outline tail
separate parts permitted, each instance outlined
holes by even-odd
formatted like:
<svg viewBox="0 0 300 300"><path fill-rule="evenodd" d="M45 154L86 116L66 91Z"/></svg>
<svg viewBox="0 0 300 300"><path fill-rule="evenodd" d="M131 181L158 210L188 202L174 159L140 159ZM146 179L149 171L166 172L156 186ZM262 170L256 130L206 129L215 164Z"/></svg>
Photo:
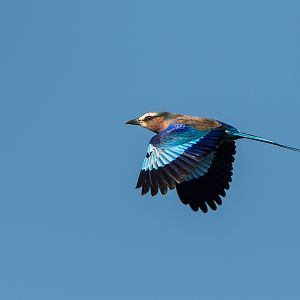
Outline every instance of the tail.
<svg viewBox="0 0 300 300"><path fill-rule="evenodd" d="M272 141L267 139L266 139L253 135L241 132L234 132L233 135L234 137L239 138L244 138L249 139L266 143L274 145L287 149L295 151L300 152L300 149L283 145Z"/></svg>

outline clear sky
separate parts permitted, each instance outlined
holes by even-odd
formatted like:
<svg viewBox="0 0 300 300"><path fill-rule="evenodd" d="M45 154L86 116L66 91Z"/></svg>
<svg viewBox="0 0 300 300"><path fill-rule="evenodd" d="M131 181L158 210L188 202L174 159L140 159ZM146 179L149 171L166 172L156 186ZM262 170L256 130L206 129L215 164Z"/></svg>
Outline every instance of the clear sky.
<svg viewBox="0 0 300 300"><path fill-rule="evenodd" d="M0 5L0 102L0 298L7 300L94 300L98 299L159 300L205 300L300 299L299 180L300 154L268 145L247 141L238 142L233 182L223 205L217 212L196 213L180 202L174 190L166 196L141 196L134 188L151 133L140 128L124 125L125 121L149 111L169 111L215 118L235 126L244 131L262 136L295 147L300 147L299 129L300 89L300 1L207 1L141 1L52 1L25 1L1 0Z"/></svg>

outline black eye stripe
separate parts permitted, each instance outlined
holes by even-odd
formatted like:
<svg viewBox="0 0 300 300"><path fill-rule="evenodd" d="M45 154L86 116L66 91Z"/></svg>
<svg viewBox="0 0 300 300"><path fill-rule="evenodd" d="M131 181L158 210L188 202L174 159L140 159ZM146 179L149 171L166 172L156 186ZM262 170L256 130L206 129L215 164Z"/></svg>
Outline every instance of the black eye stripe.
<svg viewBox="0 0 300 300"><path fill-rule="evenodd" d="M145 121L149 121L159 116L148 116L144 118Z"/></svg>

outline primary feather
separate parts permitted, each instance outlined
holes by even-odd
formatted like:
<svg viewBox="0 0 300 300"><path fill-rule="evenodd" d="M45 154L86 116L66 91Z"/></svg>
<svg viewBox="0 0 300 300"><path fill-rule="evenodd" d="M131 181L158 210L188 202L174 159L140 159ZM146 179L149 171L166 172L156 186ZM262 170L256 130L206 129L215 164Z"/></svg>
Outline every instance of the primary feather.
<svg viewBox="0 0 300 300"><path fill-rule="evenodd" d="M142 189L142 195L150 191L152 196L156 195L159 191L164 195L169 190L176 188L180 199L184 204L188 204L195 212L200 209L207 213L208 207L214 210L223 203L221 197L224 197L231 181L235 151L235 140L245 138L272 144L292 150L299 151L299 149L286 146L252 135L246 134L227 124L212 119L189 116L164 112L158 113L152 112L143 115L139 118L128 121L127 123L142 126L156 133L156 134L150 141L138 180L136 187Z"/></svg>

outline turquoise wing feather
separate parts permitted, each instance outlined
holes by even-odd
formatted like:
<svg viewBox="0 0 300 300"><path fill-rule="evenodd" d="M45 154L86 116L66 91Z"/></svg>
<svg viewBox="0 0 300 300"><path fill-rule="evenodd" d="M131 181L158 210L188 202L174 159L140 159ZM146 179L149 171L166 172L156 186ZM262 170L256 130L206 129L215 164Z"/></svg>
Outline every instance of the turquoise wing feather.
<svg viewBox="0 0 300 300"><path fill-rule="evenodd" d="M175 188L177 184L196 178L205 174L211 165L214 155L214 153L224 136L226 130L221 128L204 131L200 131L188 125L180 124L172 124L165 130L153 137L150 141L145 159L144 160L137 184L137 188L142 188L142 194L147 193L150 189L152 195L157 194L159 189L163 195L170 189Z"/></svg>

